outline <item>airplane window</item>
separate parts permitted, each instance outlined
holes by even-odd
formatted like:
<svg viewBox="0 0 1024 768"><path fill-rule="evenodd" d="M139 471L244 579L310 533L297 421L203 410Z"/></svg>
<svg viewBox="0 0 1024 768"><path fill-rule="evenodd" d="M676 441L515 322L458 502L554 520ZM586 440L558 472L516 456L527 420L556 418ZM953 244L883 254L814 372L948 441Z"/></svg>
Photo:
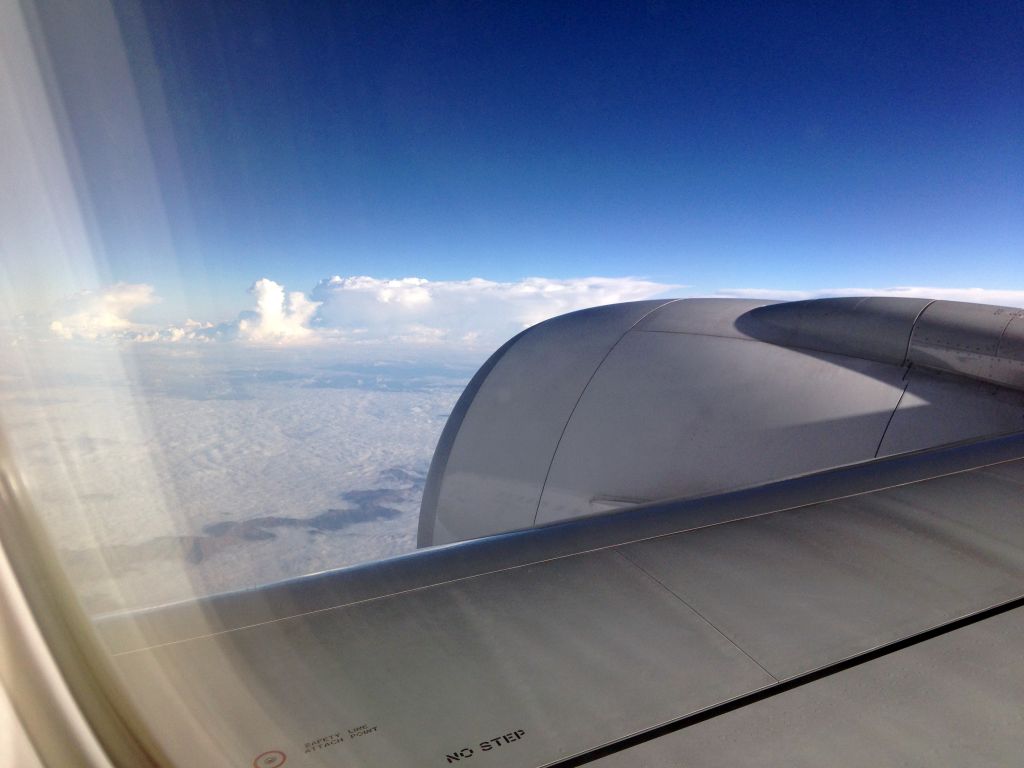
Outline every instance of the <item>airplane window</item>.
<svg viewBox="0 0 1024 768"><path fill-rule="evenodd" d="M40 578L20 615L47 645L71 696L106 751L125 739L153 765L578 765L611 743L749 698L882 648L1024 597L1006 592L1016 555L985 531L1015 526L1024 418L1020 107L1020 11L879 7L821 12L623 3L581 8L529 5L101 0L61 3L0 2L0 500L39 530ZM802 517L731 541L732 522L818 505L841 541L872 551L854 568ZM50 695L42 684L11 688L0 657L4 698L42 754L47 750L24 696ZM959 507L889 528L892 519L969 495L968 483L987 504L970 525L955 522ZM0 597L24 576L5 564L18 544L0 521ZM878 510L826 506L862 495L890 516L847 530ZM691 550L676 534L714 528ZM916 484L956 475L952 490Z"/></svg>

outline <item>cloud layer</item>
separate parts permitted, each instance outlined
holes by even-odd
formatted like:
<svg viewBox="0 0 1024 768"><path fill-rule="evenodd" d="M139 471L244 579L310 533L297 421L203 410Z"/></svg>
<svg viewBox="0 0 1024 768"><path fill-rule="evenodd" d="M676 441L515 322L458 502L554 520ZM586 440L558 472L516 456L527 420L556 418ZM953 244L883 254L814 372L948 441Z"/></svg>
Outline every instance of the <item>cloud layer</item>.
<svg viewBox="0 0 1024 768"><path fill-rule="evenodd" d="M184 342L227 341L260 345L282 345L344 343L355 345L377 344L426 346L449 345L464 348L492 348L527 326L566 312L599 305L678 294L681 287L630 277L589 277L570 279L530 278L514 282L498 282L476 278L462 281L433 281L421 278L384 279L366 276L334 276L322 280L308 293L290 290L266 277L256 281L250 289L255 305L231 321L218 323L190 320L167 327L149 326L132 321L134 312L159 300L152 285L118 283L102 291L76 293L61 303L47 320L49 332L65 339ZM839 296L870 295L931 298L1024 307L1024 290L963 289L911 286L884 288L837 288L799 291L755 288L726 289L713 293L717 296L792 300Z"/></svg>
<svg viewBox="0 0 1024 768"><path fill-rule="evenodd" d="M671 291L675 286L629 277L589 277L573 279L530 278L511 283L477 279L461 281L432 281L421 278L383 279L366 276L332 277L321 280L308 295L301 291L287 291L284 286L264 277L250 287L256 305L231 321L218 323L191 321L165 327L148 326L131 321L133 312L156 301L154 286L118 284L100 292L78 294L55 309L49 331L67 339L185 342L190 341L231 341L270 345L345 342L353 344L381 343L426 345L449 344L492 347L525 327L563 313L597 305L648 298Z"/></svg>
<svg viewBox="0 0 1024 768"><path fill-rule="evenodd" d="M158 301L153 286L145 284L135 284L117 283L100 292L84 291L66 298L55 311L56 317L49 324L50 331L66 339L85 339L92 340L114 336L132 336L145 333L145 328L132 322L130 317L135 311Z"/></svg>
<svg viewBox="0 0 1024 768"><path fill-rule="evenodd" d="M351 340L389 339L408 343L433 344L449 342L494 344L502 341L526 327L563 313L592 306L649 298L671 291L675 286L629 277L590 277L564 280L531 278L516 282L496 282L477 278L463 281L431 281L420 278L389 280L363 276L347 277L335 276L321 281L313 290L313 298L321 304L317 319L324 328L342 332Z"/></svg>

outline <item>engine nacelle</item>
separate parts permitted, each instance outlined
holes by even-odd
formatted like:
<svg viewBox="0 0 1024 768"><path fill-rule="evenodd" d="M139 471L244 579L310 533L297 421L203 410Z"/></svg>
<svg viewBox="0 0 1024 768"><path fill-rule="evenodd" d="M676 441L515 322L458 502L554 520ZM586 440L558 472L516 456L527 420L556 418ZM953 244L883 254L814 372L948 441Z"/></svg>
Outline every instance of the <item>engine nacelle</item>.
<svg viewBox="0 0 1024 768"><path fill-rule="evenodd" d="M431 464L420 515L419 546L440 544L552 523L641 503L719 493L893 454L1024 429L1024 311L965 303L903 298L845 298L783 303L726 299L696 299L624 303L570 313L529 328L499 349L474 376L449 418Z"/></svg>

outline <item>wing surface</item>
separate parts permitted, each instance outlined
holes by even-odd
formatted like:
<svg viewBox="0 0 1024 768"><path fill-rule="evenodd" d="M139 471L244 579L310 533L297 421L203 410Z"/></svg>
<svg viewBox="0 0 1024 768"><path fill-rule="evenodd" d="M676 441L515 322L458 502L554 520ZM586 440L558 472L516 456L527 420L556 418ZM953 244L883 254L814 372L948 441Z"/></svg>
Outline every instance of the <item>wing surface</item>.
<svg viewBox="0 0 1024 768"><path fill-rule="evenodd" d="M101 630L137 703L156 723L167 750L185 765L252 765L261 754L285 754L289 766L572 765L727 765L739 762L865 765L868 756L891 763L900 742L929 765L956 764L963 754L921 743L937 734L961 745L979 739L993 759L1021 747L1021 658L1024 648L1024 434L882 460L710 498L660 504L428 550L374 565L102 621ZM1009 678L998 671L1008 659L1017 660ZM168 677L179 694L168 698ZM866 750L849 752L864 739Z"/></svg>

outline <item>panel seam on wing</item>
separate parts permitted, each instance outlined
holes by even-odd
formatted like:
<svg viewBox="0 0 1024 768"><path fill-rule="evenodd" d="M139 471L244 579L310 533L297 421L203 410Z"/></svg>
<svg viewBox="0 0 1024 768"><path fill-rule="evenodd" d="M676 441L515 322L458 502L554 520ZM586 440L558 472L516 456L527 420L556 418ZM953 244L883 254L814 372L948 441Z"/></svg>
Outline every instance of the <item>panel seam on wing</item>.
<svg viewBox="0 0 1024 768"><path fill-rule="evenodd" d="M778 684L780 678L775 675L734 640L705 616L678 593L633 559L619 547L614 547L613 551L648 577L690 610L735 648Z"/></svg>

